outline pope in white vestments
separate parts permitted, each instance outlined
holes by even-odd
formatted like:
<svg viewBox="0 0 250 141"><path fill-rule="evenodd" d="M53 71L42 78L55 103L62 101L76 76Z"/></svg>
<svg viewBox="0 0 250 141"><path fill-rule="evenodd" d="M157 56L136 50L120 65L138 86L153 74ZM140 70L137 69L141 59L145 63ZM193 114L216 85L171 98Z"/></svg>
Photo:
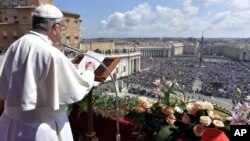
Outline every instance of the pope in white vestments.
<svg viewBox="0 0 250 141"><path fill-rule="evenodd" d="M35 30L32 30L16 41L9 47L2 62L0 69L0 99L5 101L5 108L0 118L0 141L73 141L72 133L65 108L67 104L70 104L79 101L89 92L93 85L94 81L94 67L90 65L82 75L80 75L76 68L65 55L51 44L59 38L61 23L53 23L53 26L49 24L48 32L39 32ZM52 5L45 4L35 9L34 15L38 18L46 18L52 21L63 18L62 12Z"/></svg>

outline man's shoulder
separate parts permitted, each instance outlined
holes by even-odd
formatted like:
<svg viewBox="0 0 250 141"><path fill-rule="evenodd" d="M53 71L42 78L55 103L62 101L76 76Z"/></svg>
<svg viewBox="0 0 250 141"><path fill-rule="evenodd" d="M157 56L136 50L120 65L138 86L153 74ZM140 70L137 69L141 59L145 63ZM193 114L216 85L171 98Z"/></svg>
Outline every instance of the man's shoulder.
<svg viewBox="0 0 250 141"><path fill-rule="evenodd" d="M16 42L14 46L19 46L23 49L21 50L29 50L30 53L36 53L37 55L40 54L40 56L56 58L60 56L61 56L62 52L56 48L52 45L45 41L41 38L38 36L30 34L25 34L25 35L18 39Z"/></svg>

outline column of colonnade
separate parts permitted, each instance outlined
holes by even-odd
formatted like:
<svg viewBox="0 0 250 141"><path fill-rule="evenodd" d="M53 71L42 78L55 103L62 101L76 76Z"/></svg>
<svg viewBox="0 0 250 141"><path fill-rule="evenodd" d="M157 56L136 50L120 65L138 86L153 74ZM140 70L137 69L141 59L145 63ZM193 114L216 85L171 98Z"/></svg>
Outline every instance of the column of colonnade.
<svg viewBox="0 0 250 141"><path fill-rule="evenodd" d="M131 65L130 58L128 58L128 75L132 74L131 73Z"/></svg>
<svg viewBox="0 0 250 141"><path fill-rule="evenodd" d="M245 60L249 61L250 59L250 52L248 51L247 50Z"/></svg>
<svg viewBox="0 0 250 141"><path fill-rule="evenodd" d="M136 72L140 71L140 57L137 57L136 60Z"/></svg>
<svg viewBox="0 0 250 141"><path fill-rule="evenodd" d="M139 65L137 66L139 67L138 70L139 71L141 71L140 65L140 61L141 57L139 57L138 60Z"/></svg>
<svg viewBox="0 0 250 141"><path fill-rule="evenodd" d="M128 60L130 61L130 66L131 70L130 68L130 74L134 73L133 72L133 59Z"/></svg>
<svg viewBox="0 0 250 141"><path fill-rule="evenodd" d="M137 58L133 58L129 59L129 64L128 65L129 69L128 73L131 74L135 72L141 71L140 70L140 57L135 57Z"/></svg>
<svg viewBox="0 0 250 141"><path fill-rule="evenodd" d="M166 55L167 49L164 49L162 53L163 57L168 57Z"/></svg>

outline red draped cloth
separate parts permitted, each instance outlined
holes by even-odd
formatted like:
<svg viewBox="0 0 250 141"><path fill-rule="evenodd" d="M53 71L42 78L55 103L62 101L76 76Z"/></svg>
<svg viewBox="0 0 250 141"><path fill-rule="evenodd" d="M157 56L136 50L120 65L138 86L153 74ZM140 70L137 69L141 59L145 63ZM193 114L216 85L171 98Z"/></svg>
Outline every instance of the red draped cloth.
<svg viewBox="0 0 250 141"><path fill-rule="evenodd" d="M98 136L99 141L116 141L117 128L116 127L116 118L109 118L98 116L94 114L93 117L94 130L96 133L97 138ZM74 137L75 140L78 140L78 137L80 134L84 136L87 132L87 113L83 113L79 114L79 110L75 107L74 107L69 117L69 119ZM119 122L121 141L136 141L136 139L132 137L131 136L132 132L134 131L133 129L139 126L129 119L125 118L119 118ZM145 141L152 141L154 137L154 131L148 128L143 127L142 130L146 135L146 137L142 140ZM139 130L135 130L136 131L138 131Z"/></svg>

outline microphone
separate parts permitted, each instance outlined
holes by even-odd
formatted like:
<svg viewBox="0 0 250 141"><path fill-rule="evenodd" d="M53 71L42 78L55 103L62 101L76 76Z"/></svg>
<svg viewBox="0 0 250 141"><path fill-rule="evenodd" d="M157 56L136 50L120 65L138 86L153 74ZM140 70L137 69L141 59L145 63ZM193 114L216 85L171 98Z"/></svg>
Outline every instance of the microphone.
<svg viewBox="0 0 250 141"><path fill-rule="evenodd" d="M119 107L118 94L114 78L113 77L111 74L110 70L107 67L104 63L100 61L96 58L95 57L85 53L85 52L80 50L76 48L74 48L66 44L64 44L60 43L61 46L70 50L74 51L74 52L83 54L85 57L85 55L97 61L107 70L110 77L115 90L115 92L116 98L115 96L116 106L115 104L116 108L116 131L117 129L116 137L116 141L120 141L120 137L119 124Z"/></svg>

